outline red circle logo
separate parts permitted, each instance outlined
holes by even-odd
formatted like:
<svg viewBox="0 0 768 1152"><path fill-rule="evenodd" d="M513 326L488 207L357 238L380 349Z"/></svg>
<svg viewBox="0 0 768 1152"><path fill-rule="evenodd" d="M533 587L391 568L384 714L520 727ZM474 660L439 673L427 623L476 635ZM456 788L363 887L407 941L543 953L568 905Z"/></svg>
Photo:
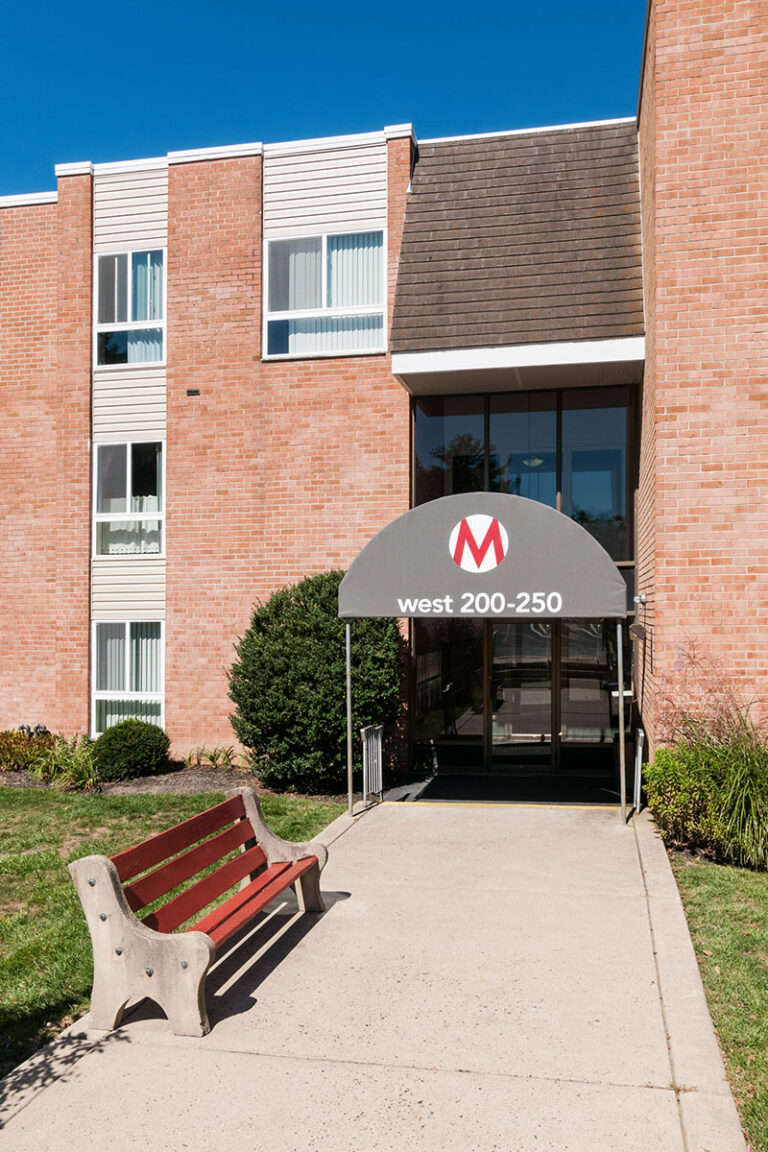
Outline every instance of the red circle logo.
<svg viewBox="0 0 768 1152"><path fill-rule="evenodd" d="M502 562L507 553L509 545L508 533L502 524L497 519L486 514L477 513L466 517L456 524L450 533L449 542L449 549L452 559L462 570L476 574L492 571Z"/></svg>

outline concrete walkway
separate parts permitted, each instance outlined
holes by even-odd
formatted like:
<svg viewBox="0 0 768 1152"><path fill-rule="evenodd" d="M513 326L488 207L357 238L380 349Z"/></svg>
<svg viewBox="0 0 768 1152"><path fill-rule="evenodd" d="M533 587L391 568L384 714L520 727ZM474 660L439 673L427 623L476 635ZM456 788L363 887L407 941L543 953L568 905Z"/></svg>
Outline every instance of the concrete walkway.
<svg viewBox="0 0 768 1152"><path fill-rule="evenodd" d="M323 918L297 917L284 905L221 959L208 983L214 1031L202 1040L172 1037L165 1020L145 1004L111 1036L75 1028L0 1084L0 1147L19 1152L156 1150L353 1152L744 1152L744 1142L713 1032L676 887L663 849L646 817L622 828L614 810L465 805L386 804L355 822L333 845L323 881L333 903Z"/></svg>

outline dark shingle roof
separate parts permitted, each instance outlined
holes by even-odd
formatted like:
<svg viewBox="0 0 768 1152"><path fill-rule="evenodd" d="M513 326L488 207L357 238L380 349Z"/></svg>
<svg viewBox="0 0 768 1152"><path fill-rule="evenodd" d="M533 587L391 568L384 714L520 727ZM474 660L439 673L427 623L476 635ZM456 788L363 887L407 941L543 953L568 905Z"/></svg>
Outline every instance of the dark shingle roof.
<svg viewBox="0 0 768 1152"><path fill-rule="evenodd" d="M392 350L398 352L621 337L643 335L640 215L636 128L633 122L505 136L421 144L409 196L392 325Z"/></svg>

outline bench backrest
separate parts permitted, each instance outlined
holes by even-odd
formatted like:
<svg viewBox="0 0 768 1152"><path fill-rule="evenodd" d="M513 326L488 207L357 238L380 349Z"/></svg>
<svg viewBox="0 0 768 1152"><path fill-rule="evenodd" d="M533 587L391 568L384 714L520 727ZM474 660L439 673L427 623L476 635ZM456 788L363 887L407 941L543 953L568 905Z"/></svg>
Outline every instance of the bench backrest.
<svg viewBox="0 0 768 1152"><path fill-rule="evenodd" d="M129 906L137 913L242 846L248 846L235 857L181 891L160 907L139 918L149 927L161 932L171 932L243 879L267 864L266 854L258 844L250 821L246 816L242 796L238 795L218 804L111 857L116 868Z"/></svg>

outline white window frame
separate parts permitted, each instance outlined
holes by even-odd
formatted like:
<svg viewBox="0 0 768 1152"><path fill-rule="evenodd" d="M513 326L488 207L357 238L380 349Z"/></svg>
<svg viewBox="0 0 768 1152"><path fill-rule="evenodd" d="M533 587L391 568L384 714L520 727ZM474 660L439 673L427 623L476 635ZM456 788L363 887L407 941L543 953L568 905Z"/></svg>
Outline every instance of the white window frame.
<svg viewBox="0 0 768 1152"><path fill-rule="evenodd" d="M320 358L337 358L355 356L380 355L387 352L388 315L387 298L388 279L387 270L388 239L386 225L362 225L316 232L300 230L263 238L262 276L263 291L262 360L300 360ZM322 286L325 294L327 271L327 242L330 237L382 233L382 306L340 307L327 307L269 312L269 248L271 243L289 240L320 238L322 243ZM360 349L272 354L268 354L268 325L270 321L342 317L361 317L368 315L382 315L382 346Z"/></svg>
<svg viewBox="0 0 768 1152"><path fill-rule="evenodd" d="M92 557L101 561L112 562L130 562L158 559L165 559L166 451L166 440L156 437L144 439L122 440L100 440L93 443L92 477L93 504ZM130 503L130 498L132 479L132 456L130 449L133 445L142 443L147 444L161 444L161 472L162 498L161 507L158 511L145 513L127 512L122 513L106 512L98 512L98 461L100 449L107 446L112 447L122 446L126 451L126 504ZM97 552L98 542L97 524L101 522L132 522L143 521L159 521L161 539L159 552L109 554Z"/></svg>
<svg viewBox="0 0 768 1152"><path fill-rule="evenodd" d="M102 733L96 729L96 700L114 700L132 702L160 703L160 726L165 730L165 620L148 620L142 617L127 618L120 616L95 620L91 622L91 709L90 729L92 738L96 738ZM160 624L161 659L160 664L160 688L158 692L142 692L97 690L97 626L103 624L123 624L125 636L125 666L124 683L130 683L130 624Z"/></svg>
<svg viewBox="0 0 768 1152"><path fill-rule="evenodd" d="M167 362L166 330L167 304L167 246L139 244L129 247L122 247L94 253L93 268L93 282L94 288L92 318L93 340L92 356L94 371L107 372L165 367ZM99 281L99 261L100 257L125 255L127 259L128 274L127 285L127 305L129 309L132 298L132 280L133 276L132 255L141 252L162 252L163 264L163 319L151 321L128 321L117 323L98 323ZM162 346L161 358L153 361L143 361L118 364L98 364L98 343L100 334L108 332L147 330L145 329L160 329Z"/></svg>

